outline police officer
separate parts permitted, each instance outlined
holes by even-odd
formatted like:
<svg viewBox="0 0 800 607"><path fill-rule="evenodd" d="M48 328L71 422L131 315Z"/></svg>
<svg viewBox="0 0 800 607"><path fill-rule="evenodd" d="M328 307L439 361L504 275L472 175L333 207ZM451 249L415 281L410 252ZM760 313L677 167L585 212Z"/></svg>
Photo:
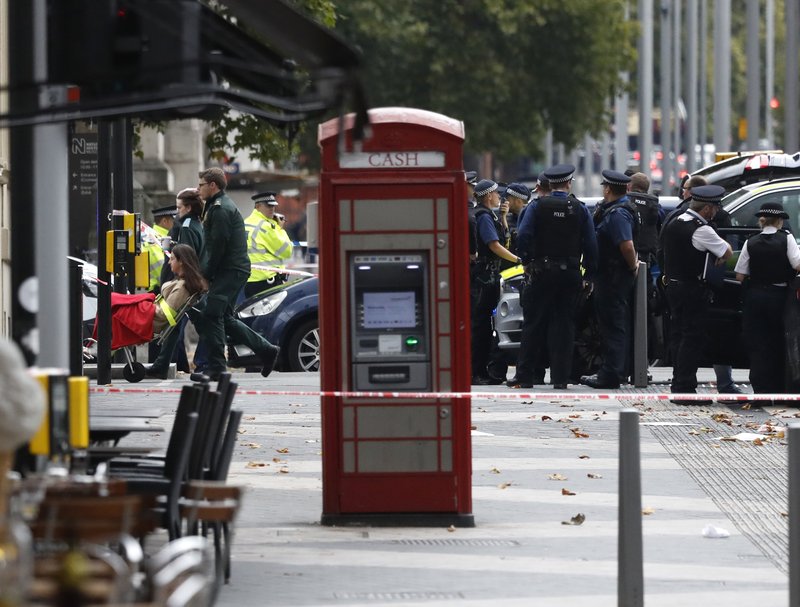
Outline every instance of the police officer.
<svg viewBox="0 0 800 607"><path fill-rule="evenodd" d="M268 288L286 282L285 274L260 268L255 266L285 267L285 261L292 256L293 244L282 223L274 216L278 205L275 192L268 191L253 195L254 210L244 221L247 234L248 254L251 265L251 273L244 290L245 296L249 297Z"/></svg>
<svg viewBox="0 0 800 607"><path fill-rule="evenodd" d="M658 246L658 236L667 213L660 204L657 196L649 193L650 181L646 174L638 172L631 175L631 180L628 186L628 196L635 206L639 221L638 235L634 244L640 260L647 262L649 268L655 261L655 257Z"/></svg>
<svg viewBox="0 0 800 607"><path fill-rule="evenodd" d="M200 195L205 201L204 228L205 244L202 262L203 273L210 284L205 306L191 317L201 338L205 340L208 351L208 363L207 374L213 381L227 369L225 354L226 335L230 337L233 344L245 344L258 355L263 364L261 375L267 377L273 369L280 350L236 318L233 313L233 305L240 291L250 275L250 263L247 253L247 242L243 219L235 204L225 193L226 179L223 170L214 166L199 173L200 180L198 188Z"/></svg>
<svg viewBox="0 0 800 607"><path fill-rule="evenodd" d="M160 239L156 242L144 241L142 247L148 254L148 261L149 267L148 271L149 277L148 291L158 294L162 282L167 282L162 280L162 268L169 265L164 263L165 259L164 249L169 250L169 241L168 236L173 225L176 212L174 205L153 209L152 213L154 221L153 225L153 229Z"/></svg>
<svg viewBox="0 0 800 607"><path fill-rule="evenodd" d="M478 205L475 212L477 243L477 259L471 273L471 302L473 302L471 313L472 343L472 383L476 385L486 385L503 383L504 378L490 377L487 366L492 345L492 315L500 296L499 277L499 265L501 259L520 263L519 258L508 250L500 241L504 239L502 223L491 209L500 205L500 215L507 214L508 203L500 204L498 190L498 184L491 180L483 179L476 184L475 195Z"/></svg>
<svg viewBox="0 0 800 607"><path fill-rule="evenodd" d="M531 193L529 188L523 184L514 182L508 185L506 189L505 197L508 204L508 210L511 217L508 221L509 227L509 236L510 250L516 254L521 256L517 248L517 244L518 232L520 224L520 218L528 204L530 199Z"/></svg>
<svg viewBox="0 0 800 607"><path fill-rule="evenodd" d="M522 336L516 376L508 386L518 388L531 388L535 380L537 361L543 358L536 351L545 343L548 350L551 370L551 382L556 389L567 389L570 376L574 344L575 314L581 288L589 284L595 269L597 253L597 243L593 221L586 207L569 193L575 166L568 164L562 164L546 169L545 175L552 189L551 193L533 202L525 213L518 234L519 251L525 264L526 284L521 297L523 312ZM580 273L581 259L586 270L585 282Z"/></svg>
<svg viewBox="0 0 800 607"><path fill-rule="evenodd" d="M705 344L705 327L711 292L704 280L705 271L710 258L717 266L722 264L733 254L730 245L718 235L710 224L719 208L725 191L723 187L714 185L693 187L690 191L691 201L688 209L665 227L663 237L665 271L664 280L671 314L670 345L672 350L673 374L671 389L673 393L696 393L699 359ZM676 399L677 404L696 404L703 401L687 401Z"/></svg>
<svg viewBox="0 0 800 607"><path fill-rule="evenodd" d="M751 237L745 242L735 268L737 281L746 281L743 312L743 331L750 355L750 380L754 393L781 393L786 391L785 374L785 336L784 313L789 285L800 270L800 250L795 239L783 227L784 220L790 218L779 201L763 203L756 215L762 228L761 233Z"/></svg>
<svg viewBox="0 0 800 607"><path fill-rule="evenodd" d="M590 387L600 389L616 389L627 376L631 331L630 301L638 269L638 258L634 243L638 222L635 207L627 198L627 187L631 177L612 170L602 170L603 202L598 205L594 217L598 246L598 268L594 291L595 308L602 341L602 365L595 375L581 377L581 383Z"/></svg>
<svg viewBox="0 0 800 607"><path fill-rule="evenodd" d="M475 213L477 208L477 204L474 198L474 194L475 186L478 182L477 173L474 171L468 171L464 173L467 187L467 199L466 203L468 220L468 236L470 259L471 264L475 262L477 258L477 239Z"/></svg>
<svg viewBox="0 0 800 607"><path fill-rule="evenodd" d="M177 193L174 209L177 213L169 239L173 244L185 244L191 247L197 255L198 259L202 258L205 237L202 222L203 203L197 188L186 188ZM150 359L154 362L146 371L146 376L152 378L167 379L171 360L176 362L178 371L189 372L190 368L185 348L183 344L186 319L182 317L179 329L171 332L163 342L159 350L152 349ZM168 282L175 278L169 263L165 263L161 272L161 284ZM205 349L205 345L199 344L195 354L195 362L200 363ZM151 341L151 346L157 342Z"/></svg>

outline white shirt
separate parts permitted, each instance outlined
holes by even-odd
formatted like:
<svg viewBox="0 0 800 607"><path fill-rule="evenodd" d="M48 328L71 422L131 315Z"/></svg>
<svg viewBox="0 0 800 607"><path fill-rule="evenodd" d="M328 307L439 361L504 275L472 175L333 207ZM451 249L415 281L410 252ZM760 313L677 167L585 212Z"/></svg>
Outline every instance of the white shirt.
<svg viewBox="0 0 800 607"><path fill-rule="evenodd" d="M676 218L677 221L690 221L694 219L699 219L704 223L692 234L692 245L699 251L712 253L715 257L720 258L728 251L728 243L718 235L715 231L701 215L690 209Z"/></svg>
<svg viewBox="0 0 800 607"><path fill-rule="evenodd" d="M786 239L787 245L787 257L792 268L797 268L800 264L800 249L794 237L790 234ZM747 243L745 241L734 270L737 274L750 275L749 260L749 253ZM774 226L765 226L761 233L766 234L773 234L779 230ZM775 283L785 287L785 283Z"/></svg>

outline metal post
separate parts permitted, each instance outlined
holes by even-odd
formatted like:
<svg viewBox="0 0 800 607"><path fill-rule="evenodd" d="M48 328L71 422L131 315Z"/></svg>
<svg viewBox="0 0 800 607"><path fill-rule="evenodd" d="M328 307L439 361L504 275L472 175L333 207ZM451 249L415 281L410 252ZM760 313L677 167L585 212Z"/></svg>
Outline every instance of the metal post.
<svg viewBox="0 0 800 607"><path fill-rule="evenodd" d="M592 180L593 170L593 140L590 134L587 132L584 137L584 190L583 195L588 196L593 195L594 191L593 178Z"/></svg>
<svg viewBox="0 0 800 607"><path fill-rule="evenodd" d="M639 269L635 283L634 296L634 317L633 369L634 385L638 388L647 387L648 383L648 342L647 319L647 301L648 285L651 279L649 275L647 263L639 260Z"/></svg>
<svg viewBox="0 0 800 607"><path fill-rule="evenodd" d="M669 194L673 194L675 189L679 184L679 168L680 164L678 158L681 151L681 129L683 122L683 114L681 103L681 76L684 72L681 68L682 49L681 40L681 1L673 3L673 29L672 33L673 45L673 58L671 72L673 86L671 103L673 119L672 142L673 159L670 164L671 170L669 174L665 174L665 191Z"/></svg>
<svg viewBox="0 0 800 607"><path fill-rule="evenodd" d="M747 34L746 39L747 90L746 107L747 133L746 141L747 149L752 150L760 149L759 143L760 119L760 81L759 33L760 25L759 0L747 0L746 9L747 16L746 21Z"/></svg>
<svg viewBox="0 0 800 607"><path fill-rule="evenodd" d="M688 0L686 13L687 27L687 79L686 83L687 95L687 139L685 146L687 153L687 170L690 174L698 167L702 160L698 162L695 152L698 141L698 120L703 118L698 115L698 0ZM700 149L702 155L702 142Z"/></svg>
<svg viewBox="0 0 800 607"><path fill-rule="evenodd" d="M672 0L661 0L660 41L660 108L661 112L660 129L660 142L662 156L661 163L662 179L660 189L661 195L669 195L669 177L672 173L671 143L672 137L671 133L672 125L671 109L672 103L672 55L671 51L672 39Z"/></svg>
<svg viewBox="0 0 800 607"><path fill-rule="evenodd" d="M113 209L111 163L112 131L110 121L100 120L98 127L97 217L98 252L97 319L98 326L97 361L97 385L106 385L111 383L111 315L110 310L111 288L111 273L107 272L106 234L111 228L111 214Z"/></svg>
<svg viewBox="0 0 800 607"><path fill-rule="evenodd" d="M798 149L798 104L799 100L797 75L800 70L800 62L798 58L798 26L800 22L800 9L797 2L785 2L786 40L785 92L784 108L785 112L785 134L783 149L788 153L795 153Z"/></svg>
<svg viewBox="0 0 800 607"><path fill-rule="evenodd" d="M639 115L639 129L638 146L640 154L640 170L649 177L651 176L649 161L652 147L653 68L653 0L639 0L639 15L642 30L638 47L639 52L638 63L639 95L638 101Z"/></svg>
<svg viewBox="0 0 800 607"><path fill-rule="evenodd" d="M640 455L639 412L631 407L620 411L619 489L618 542L618 607L644 607L643 557Z"/></svg>
<svg viewBox="0 0 800 607"><path fill-rule="evenodd" d="M731 41L731 0L715 0L714 37L714 140L717 152L729 151L731 147L730 121L731 113L731 61L730 57ZM792 77L796 79L796 72Z"/></svg>
<svg viewBox="0 0 800 607"><path fill-rule="evenodd" d="M615 99L615 128L614 169L623 173L627 167L628 145L628 116L629 100L628 85L630 76L628 71L624 71L620 73L623 90ZM604 169L609 166L607 154L608 134L607 129L602 137L601 165ZM629 21L630 6L627 0L625 1L624 16L625 22Z"/></svg>
<svg viewBox="0 0 800 607"><path fill-rule="evenodd" d="M775 146L774 141L771 101L774 96L774 79L775 59L774 55L775 47L775 17L774 0L766 0L765 23L765 108L765 134L768 149L774 149Z"/></svg>
<svg viewBox="0 0 800 607"><path fill-rule="evenodd" d="M69 306L70 330L69 334L70 348L70 362L69 367L71 376L83 376L83 353L82 349L83 333L82 279L83 275L82 264L70 259L69 286Z"/></svg>
<svg viewBox="0 0 800 607"><path fill-rule="evenodd" d="M698 140L700 144L700 158L699 167L705 166L705 146L708 142L707 125L708 118L707 105L708 88L707 79L708 68L707 63L707 46L705 39L707 35L708 11L708 6L706 1L701 1L700 6L699 31L699 37L702 42L699 46L699 76L698 80L699 92L699 106L698 113L699 117L698 132Z"/></svg>

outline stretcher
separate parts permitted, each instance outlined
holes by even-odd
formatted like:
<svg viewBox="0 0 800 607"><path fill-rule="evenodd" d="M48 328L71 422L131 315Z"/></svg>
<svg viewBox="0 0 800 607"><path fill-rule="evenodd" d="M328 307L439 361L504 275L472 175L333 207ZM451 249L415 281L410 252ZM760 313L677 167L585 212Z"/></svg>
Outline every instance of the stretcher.
<svg viewBox="0 0 800 607"><path fill-rule="evenodd" d="M126 361L123 370L123 376L128 382L135 383L144 379L146 370L144 365L136 360L134 347L155 341L160 346L179 325L181 320L188 310L198 303L203 294L199 293L192 294L182 306L173 313L167 312L168 324L160 333L153 333L153 321L155 314L155 308L162 302L153 293L131 294L111 293L111 331L112 337L111 348L112 354L118 351L122 351ZM97 318L95 324L90 342L97 343Z"/></svg>

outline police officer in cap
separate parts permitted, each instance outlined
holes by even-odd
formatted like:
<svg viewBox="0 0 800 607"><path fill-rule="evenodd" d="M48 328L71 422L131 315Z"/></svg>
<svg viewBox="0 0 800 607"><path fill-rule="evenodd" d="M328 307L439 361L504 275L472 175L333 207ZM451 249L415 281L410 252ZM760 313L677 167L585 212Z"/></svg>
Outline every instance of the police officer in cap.
<svg viewBox="0 0 800 607"><path fill-rule="evenodd" d="M603 202L598 205L594 216L599 252L597 277L594 293L595 308L602 341L602 365L595 375L581 377L581 383L590 387L600 389L617 389L628 374L628 357L631 335L631 311L630 302L638 269L638 258L634 243L638 226L638 218L634 204L627 198L627 186L632 178L617 171L602 170Z"/></svg>
<svg viewBox="0 0 800 607"><path fill-rule="evenodd" d="M800 270L800 250L794 237L782 227L788 216L780 202L766 202L756 214L762 231L745 242L735 268L737 281L745 281L743 317L743 332L750 356L750 380L754 393L781 393L786 391L785 372L785 332L784 313L789 285Z"/></svg>
<svg viewBox="0 0 800 607"><path fill-rule="evenodd" d="M570 376L574 345L575 313L581 289L589 284L595 269L597 253L597 245L593 221L586 207L569 193L575 167L570 164L562 164L546 169L545 175L552 189L551 193L532 202L524 215L518 234L519 251L525 264L526 284L521 297L523 316L521 344L516 375L507 385L517 388L530 388L538 378L535 369L544 356L539 350L545 343L548 350L551 370L551 382L556 389L567 389ZM586 282L582 279L580 267L582 262L586 271Z"/></svg>
<svg viewBox="0 0 800 607"><path fill-rule="evenodd" d="M492 313L498 302L500 293L499 276L500 259L521 263L519 258L508 250L500 241L505 241L504 228L492 209L500 204L497 182L484 178L476 184L475 195L478 205L475 212L477 241L477 259L471 274L471 299L473 303L471 313L472 343L472 383L477 385L501 384L505 378L491 377L487 369L490 354L492 347ZM507 205L500 205L500 214L507 212Z"/></svg>
<svg viewBox="0 0 800 607"><path fill-rule="evenodd" d="M704 279L708 262L721 266L733 254L730 245L718 235L710 223L720 207L725 190L719 185L696 186L690 190L691 201L688 209L665 227L662 239L664 248L664 279L671 316L670 337L673 365L673 378L671 387L672 393L695 393L697 385L696 376L700 357L706 341L705 328L711 292ZM684 401L679 399L672 401L681 404L697 404L704 401Z"/></svg>
<svg viewBox="0 0 800 607"><path fill-rule="evenodd" d="M287 275L263 268L264 266L284 268L286 260L292 257L293 244L282 224L275 215L278 204L275 192L268 191L253 195L254 209L244 222L247 233L247 251L251 266L251 272L244 289L245 296L250 297L270 287L282 284L286 279Z"/></svg>
<svg viewBox="0 0 800 607"><path fill-rule="evenodd" d="M527 206L530 198L531 193L529 188L523 184L514 182L507 186L505 194L505 198L508 204L508 210L511 217L508 219L509 231L509 249L516 254L521 256L518 250L518 232L520 224L520 218ZM509 266L514 265L509 262Z"/></svg>

